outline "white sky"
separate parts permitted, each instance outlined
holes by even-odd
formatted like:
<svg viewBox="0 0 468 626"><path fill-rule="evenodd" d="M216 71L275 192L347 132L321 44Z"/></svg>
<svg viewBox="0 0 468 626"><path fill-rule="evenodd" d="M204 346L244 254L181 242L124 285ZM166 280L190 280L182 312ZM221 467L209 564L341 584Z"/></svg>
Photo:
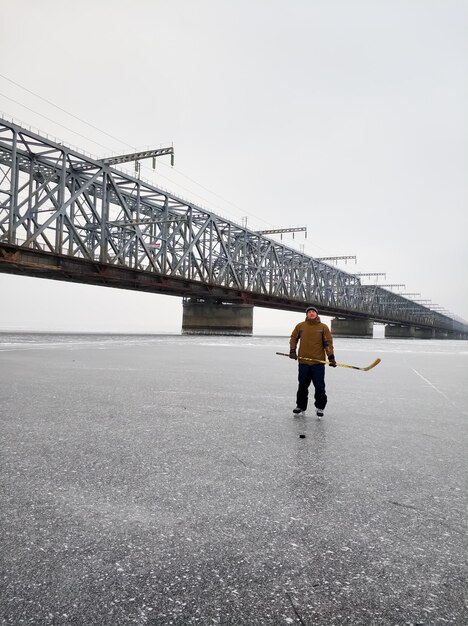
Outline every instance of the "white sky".
<svg viewBox="0 0 468 626"><path fill-rule="evenodd" d="M405 283L406 289L468 321L467 125L468 7L466 0L194 0L134 0L130 1L0 0L0 110L3 114L97 156L174 143L175 169L159 160L156 175L146 163L141 176L239 223L247 216L251 229L308 226L308 238L287 236L287 242L313 256L356 255L359 262L339 265L350 272L386 272L378 283ZM160 332L180 331L183 304L178 298L78 285L0 274L0 329ZM303 315L254 309L255 331L288 333Z"/></svg>

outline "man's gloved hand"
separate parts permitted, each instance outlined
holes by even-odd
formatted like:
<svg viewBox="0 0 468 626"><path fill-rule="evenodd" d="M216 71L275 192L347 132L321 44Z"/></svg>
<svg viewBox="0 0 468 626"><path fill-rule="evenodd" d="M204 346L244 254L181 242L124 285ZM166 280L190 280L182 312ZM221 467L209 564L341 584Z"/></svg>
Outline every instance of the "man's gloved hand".
<svg viewBox="0 0 468 626"><path fill-rule="evenodd" d="M334 367L336 367L337 366L334 354L328 356L329 364L329 366Z"/></svg>
<svg viewBox="0 0 468 626"><path fill-rule="evenodd" d="M295 349L291 349L289 353L289 358L292 359L297 360L297 356L296 351Z"/></svg>

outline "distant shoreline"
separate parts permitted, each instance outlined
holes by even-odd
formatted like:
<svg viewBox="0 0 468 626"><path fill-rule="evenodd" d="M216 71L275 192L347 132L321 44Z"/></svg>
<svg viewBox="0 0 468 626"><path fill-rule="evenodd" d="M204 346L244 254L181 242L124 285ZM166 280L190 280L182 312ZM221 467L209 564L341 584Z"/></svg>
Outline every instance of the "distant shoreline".
<svg viewBox="0 0 468 626"><path fill-rule="evenodd" d="M68 336L122 336L145 337L168 336L180 337L185 336L218 336L241 337L241 335L216 334L212 335L205 334L189 335L184 335L180 332L167 331L149 332L113 331L59 331L37 330L0 330L0 336L9 335L45 335ZM290 337L287 334L257 333L253 333L250 337ZM242 337L248 337L246 334Z"/></svg>

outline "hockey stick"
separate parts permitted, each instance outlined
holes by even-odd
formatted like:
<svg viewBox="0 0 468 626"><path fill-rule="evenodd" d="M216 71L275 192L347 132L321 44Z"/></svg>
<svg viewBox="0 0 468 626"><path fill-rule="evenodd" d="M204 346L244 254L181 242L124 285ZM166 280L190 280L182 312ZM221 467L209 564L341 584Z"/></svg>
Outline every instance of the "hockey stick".
<svg viewBox="0 0 468 626"><path fill-rule="evenodd" d="M381 362L381 358L377 358L376 360L372 362L369 366L365 367L359 367L351 365L339 363L336 363L337 366L341 367L354 369L362 371L368 371L376 366ZM326 364L329 363L328 361L316 359L301 357L300 360L313 361L313 362ZM276 352L277 356L278 355L289 357L289 353Z"/></svg>

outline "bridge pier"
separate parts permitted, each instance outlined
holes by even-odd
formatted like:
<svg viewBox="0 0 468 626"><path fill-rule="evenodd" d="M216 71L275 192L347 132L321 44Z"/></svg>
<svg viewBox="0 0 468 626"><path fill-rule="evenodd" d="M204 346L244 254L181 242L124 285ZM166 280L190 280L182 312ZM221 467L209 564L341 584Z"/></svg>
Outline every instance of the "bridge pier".
<svg viewBox="0 0 468 626"><path fill-rule="evenodd" d="M420 328L416 327L414 331L414 337L420 339L433 339L435 336L435 332L433 328L422 327Z"/></svg>
<svg viewBox="0 0 468 626"><path fill-rule="evenodd" d="M182 334L225 335L250 336L253 332L253 306L242 304L224 302L217 299L201 298L187 298L183 302Z"/></svg>
<svg viewBox="0 0 468 626"><path fill-rule="evenodd" d="M415 327L408 325L401 325L389 324L385 326L385 338L415 338Z"/></svg>
<svg viewBox="0 0 468 626"><path fill-rule="evenodd" d="M359 319L342 319L336 318L331 321L331 330L333 335L337 337L348 337L371 338L373 337L373 323L371 320Z"/></svg>
<svg viewBox="0 0 468 626"><path fill-rule="evenodd" d="M464 337L461 333L454 333L449 331L425 327L406 326L391 324L385 325L385 338L405 338L428 339L460 339Z"/></svg>

